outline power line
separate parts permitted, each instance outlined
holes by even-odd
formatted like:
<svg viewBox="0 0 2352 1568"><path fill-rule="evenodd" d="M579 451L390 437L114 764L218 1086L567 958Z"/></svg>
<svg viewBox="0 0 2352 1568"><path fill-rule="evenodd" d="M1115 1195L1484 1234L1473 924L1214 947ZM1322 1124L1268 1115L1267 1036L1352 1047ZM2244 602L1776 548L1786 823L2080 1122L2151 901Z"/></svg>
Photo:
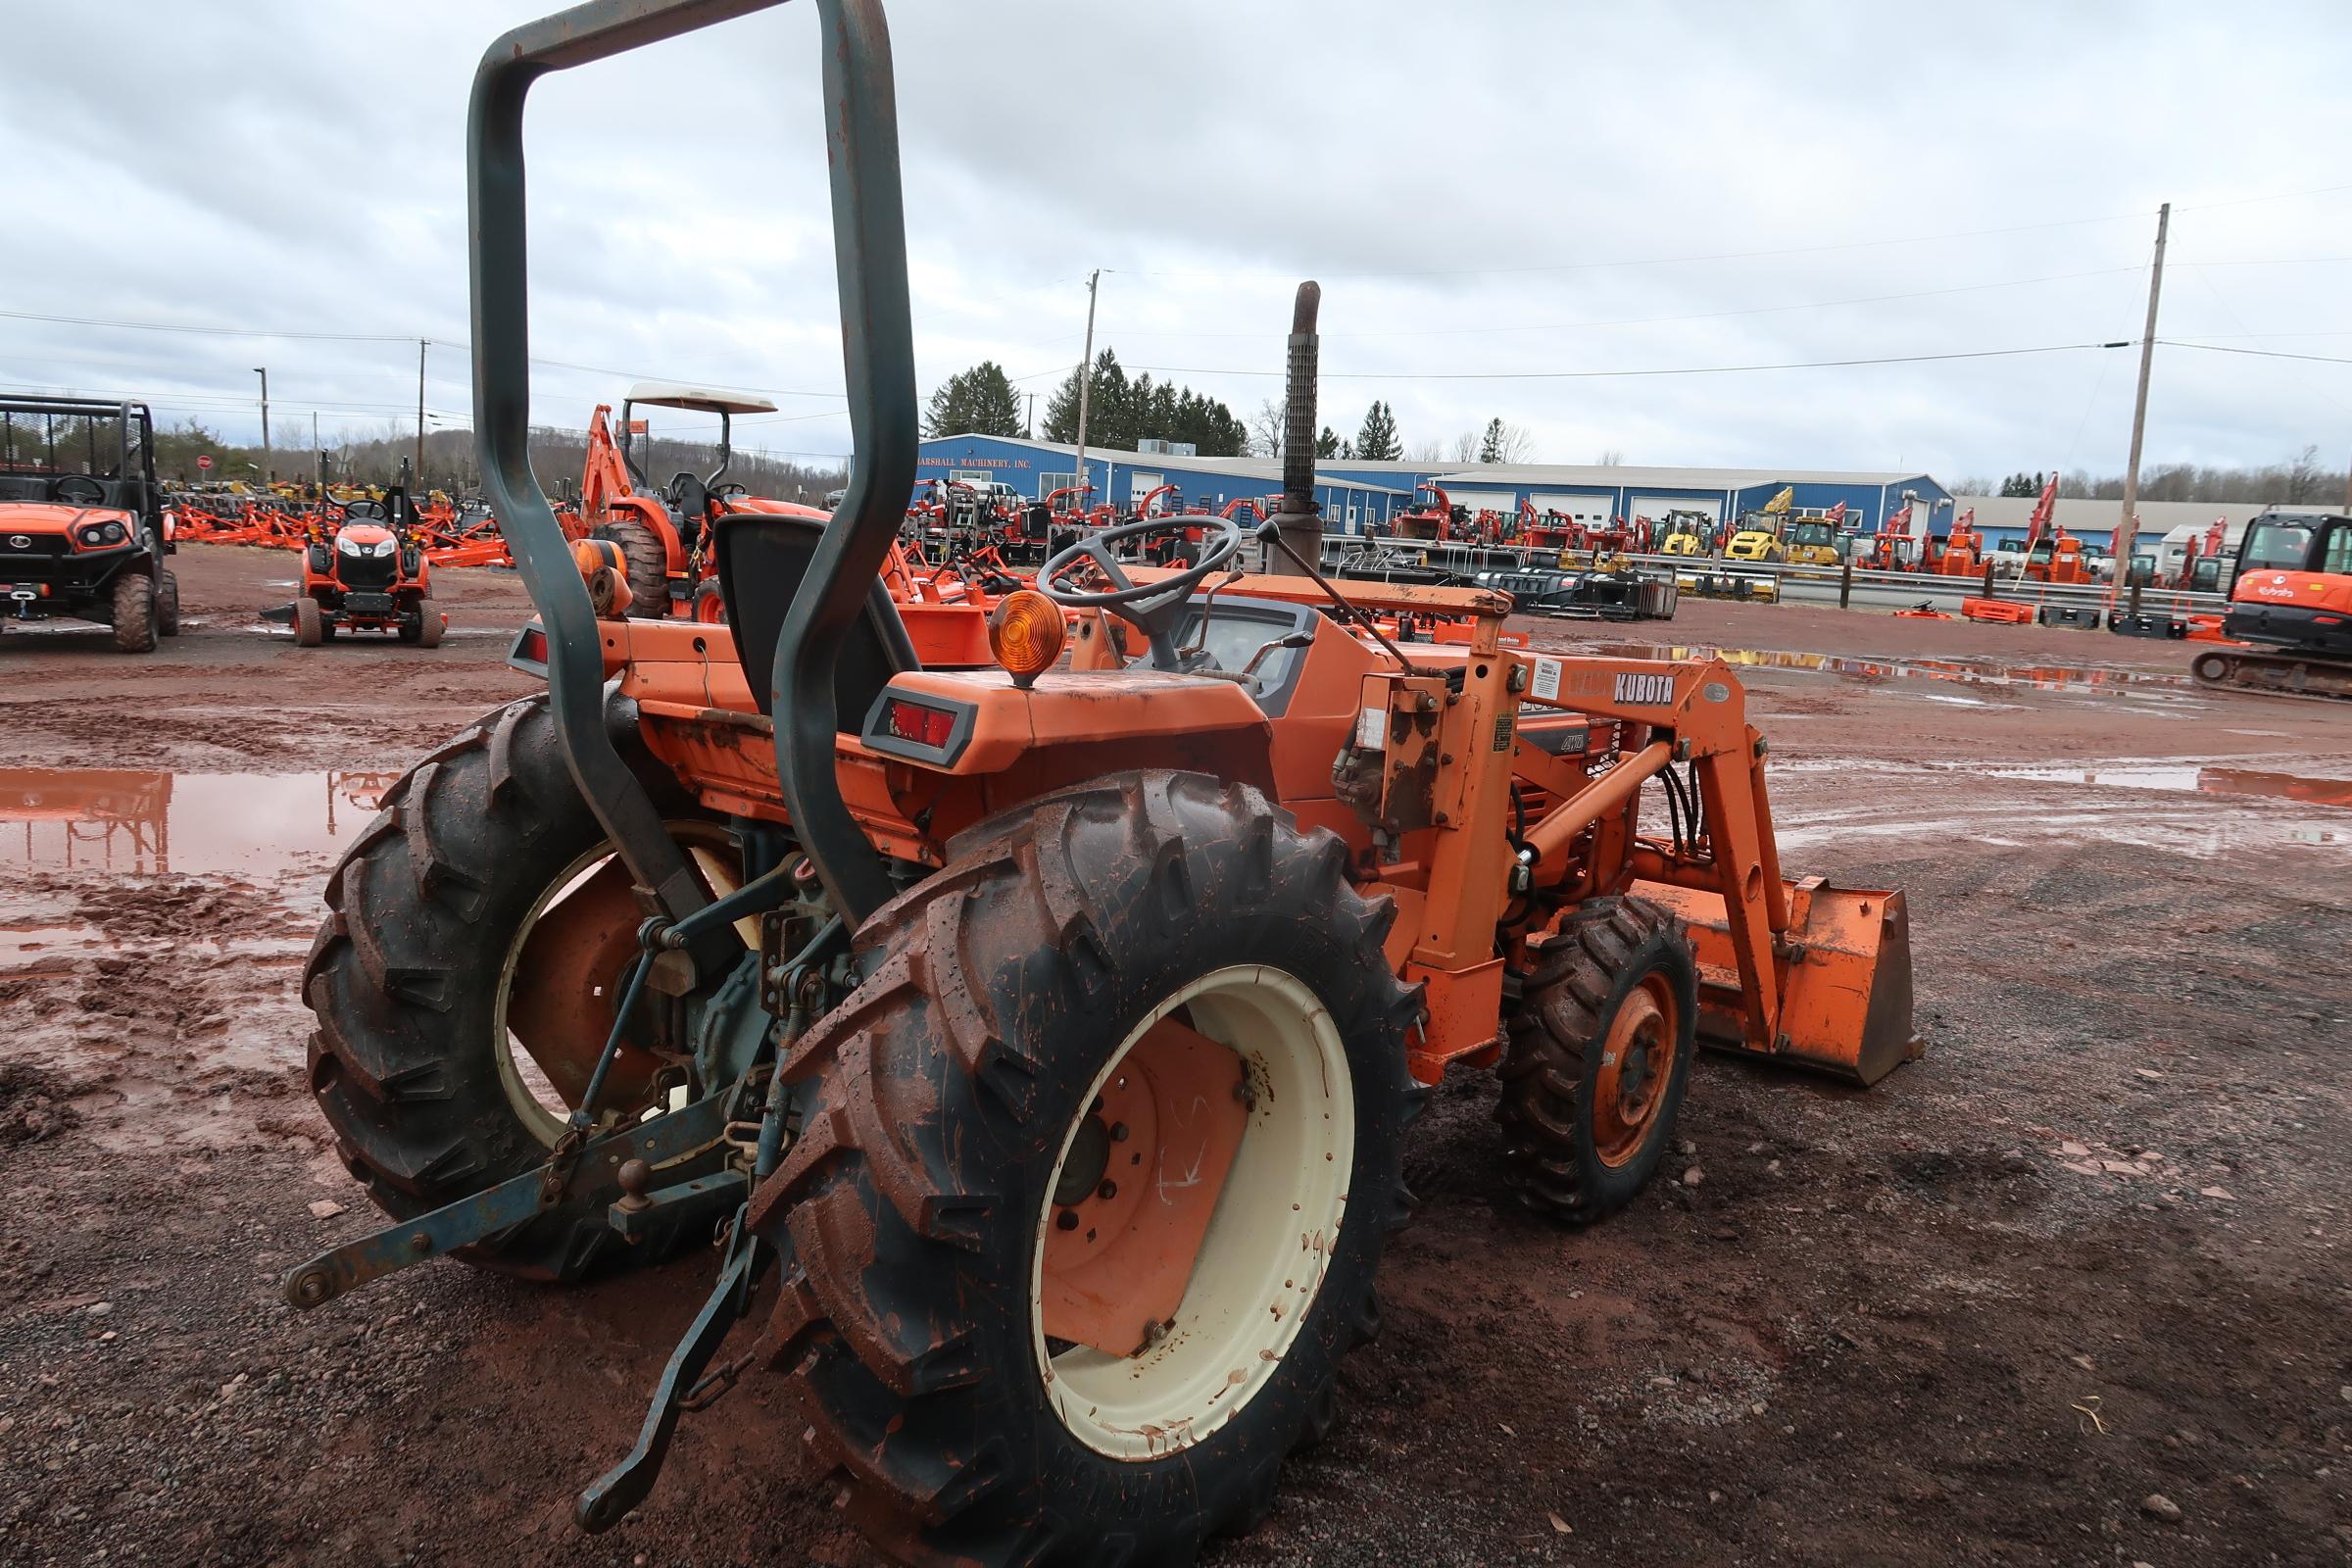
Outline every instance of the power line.
<svg viewBox="0 0 2352 1568"><path fill-rule="evenodd" d="M1676 315L1547 323L1514 323L1487 326L1323 333L1325 339L1374 339L1540 332L1686 322L1936 297L2060 281L2141 272L2144 267L2127 266L1901 292ZM1223 338L1268 340L1282 337L1276 332L1200 332L1142 330L1127 333L1132 338Z"/></svg>
<svg viewBox="0 0 2352 1568"><path fill-rule="evenodd" d="M1322 379L1386 381L1584 379L1706 375L1780 370L1859 367L1987 359L2133 347L2133 340L2086 342L1987 350L1745 365L1589 370L1436 372L1322 372ZM1284 369L1250 369L1138 366L1129 368L1170 375L1282 376Z"/></svg>
<svg viewBox="0 0 2352 1568"><path fill-rule="evenodd" d="M1522 274L1607 270L1816 254L2025 232L2144 219L2144 212L2130 213L1926 235L1905 235L1802 246L1493 268L1440 268L1332 271L1315 269L1318 278L1359 278ZM1260 278L1284 281L1289 274L1218 271L1141 271L1129 275L1162 278Z"/></svg>
<svg viewBox="0 0 2352 1568"><path fill-rule="evenodd" d="M2327 356L2230 346L2213 343L2159 338L2158 342L2164 346L2236 355L2317 363L2352 364L2352 357Z"/></svg>
<svg viewBox="0 0 2352 1568"><path fill-rule="evenodd" d="M353 342L413 344L422 338L433 345L470 355L470 346L466 342L435 338L422 334L381 334L125 320L0 309L0 318L117 329L236 337ZM529 364L632 379L655 379L651 373L533 356ZM774 396L806 397L846 400L846 393L761 387L741 387Z"/></svg>
<svg viewBox="0 0 2352 1568"><path fill-rule="evenodd" d="M207 335L366 342L410 343L416 341L414 334L401 335L334 332L312 330L268 330L183 323L159 323L97 318L18 311L0 311L0 318L55 323L148 331L174 332Z"/></svg>

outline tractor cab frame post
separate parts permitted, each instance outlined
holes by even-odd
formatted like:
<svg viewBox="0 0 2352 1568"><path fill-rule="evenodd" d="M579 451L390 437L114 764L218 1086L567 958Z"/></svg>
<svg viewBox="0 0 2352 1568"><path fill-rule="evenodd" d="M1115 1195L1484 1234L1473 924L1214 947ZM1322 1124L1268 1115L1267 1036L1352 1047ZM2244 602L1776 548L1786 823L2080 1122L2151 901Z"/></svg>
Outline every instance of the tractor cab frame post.
<svg viewBox="0 0 2352 1568"><path fill-rule="evenodd" d="M915 394L893 84L886 26L877 0L817 0L837 266L842 293L847 379L857 456L846 497L783 623L775 662L777 767L803 845L840 907L856 921L893 892L882 858L857 829L833 775L833 659L895 537L916 462ZM595 612L558 522L528 464L527 228L522 125L527 91L539 77L769 8L782 0L594 0L510 31L487 50L475 75L467 123L474 386L485 485L547 634L550 705L570 771L637 882L673 923L709 902L647 790L622 760L606 728L603 650ZM701 971L725 957L724 932L712 932L693 950Z"/></svg>

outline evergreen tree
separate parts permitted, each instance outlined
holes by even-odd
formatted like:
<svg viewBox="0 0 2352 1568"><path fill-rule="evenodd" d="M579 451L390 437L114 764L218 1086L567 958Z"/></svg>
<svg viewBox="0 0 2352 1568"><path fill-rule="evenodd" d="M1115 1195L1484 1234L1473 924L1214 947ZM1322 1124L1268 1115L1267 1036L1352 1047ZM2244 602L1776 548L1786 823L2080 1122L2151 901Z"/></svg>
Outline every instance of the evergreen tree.
<svg viewBox="0 0 2352 1568"><path fill-rule="evenodd" d="M931 394L923 425L926 435L933 438L966 433L1001 436L1021 436L1020 400L1002 367L991 360L949 377Z"/></svg>
<svg viewBox="0 0 2352 1568"><path fill-rule="evenodd" d="M1498 416L1491 418L1479 447L1477 461L1483 464L1510 465L1526 462L1533 442L1530 434L1524 427L1510 423Z"/></svg>
<svg viewBox="0 0 2352 1568"><path fill-rule="evenodd" d="M1368 410L1354 443L1356 458L1367 461L1389 461L1401 458L1403 450L1392 409L1386 402L1375 400Z"/></svg>
<svg viewBox="0 0 2352 1568"><path fill-rule="evenodd" d="M1315 451L1318 459L1329 459L1341 455L1342 442L1335 432L1326 424L1321 430L1316 440Z"/></svg>
<svg viewBox="0 0 2352 1568"><path fill-rule="evenodd" d="M1247 451L1250 433L1244 422L1223 403L1171 382L1157 382L1147 372L1131 382L1111 348L1100 351L1093 371L1087 437L1090 448L1133 450L1143 438L1193 443L1201 456L1239 456ZM1048 400L1039 434L1042 439L1060 442L1076 441L1079 384L1075 368Z"/></svg>

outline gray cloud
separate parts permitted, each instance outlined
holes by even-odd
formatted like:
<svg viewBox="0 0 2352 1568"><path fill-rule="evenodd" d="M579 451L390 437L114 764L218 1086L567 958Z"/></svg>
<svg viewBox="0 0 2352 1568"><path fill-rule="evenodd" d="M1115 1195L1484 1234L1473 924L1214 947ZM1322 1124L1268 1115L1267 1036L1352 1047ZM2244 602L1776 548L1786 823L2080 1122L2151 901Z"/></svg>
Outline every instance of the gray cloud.
<svg viewBox="0 0 2352 1568"><path fill-rule="evenodd" d="M2352 221L2331 107L2352 15L2328 5L1677 6L1203 3L1152 8L1062 0L906 0L894 12L919 357L925 381L993 356L1042 395L1077 356L1087 270L1105 267L1099 336L1132 366L1168 367L1248 414L1280 380L1280 341L1296 278L1325 282L1325 420L1348 431L1375 395L1395 403L1408 442L1446 440L1496 414L1533 428L1540 457L1584 462L1610 448L1644 462L1921 467L1949 476L2020 466L2121 467L2133 373L2129 351L1741 374L1621 379L1436 380L1415 374L1710 367L1976 351L2136 336L2155 204L2178 203L2163 336L2352 357L2343 297ZM465 339L463 113L473 62L493 34L536 6L434 0L403 7L268 0L206 8L145 4L19 9L0 67L0 115L16 199L6 309L99 318ZM531 111L535 353L600 370L541 368L537 417L571 424L641 373L806 393L747 435L775 452L835 453L846 447L810 7L795 7L541 84ZM0 383L147 392L164 408L249 436L254 365L269 364L280 443L400 419L415 398L415 345L143 332L0 318ZM2352 420L2347 367L2160 348L2149 460L2264 463L2316 441L2333 459ZM462 354L435 347L426 398L437 423L466 417Z"/></svg>

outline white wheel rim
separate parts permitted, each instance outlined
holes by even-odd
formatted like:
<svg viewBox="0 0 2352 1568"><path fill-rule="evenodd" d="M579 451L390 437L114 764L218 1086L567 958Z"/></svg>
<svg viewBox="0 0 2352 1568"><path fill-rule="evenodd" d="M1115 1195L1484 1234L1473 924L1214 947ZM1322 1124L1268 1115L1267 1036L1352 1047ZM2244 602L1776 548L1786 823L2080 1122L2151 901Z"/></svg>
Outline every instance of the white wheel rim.
<svg viewBox="0 0 2352 1568"><path fill-rule="evenodd" d="M1288 972L1250 964L1213 971L1169 996L1131 1031L1091 1085L1082 1107L1102 1094L1149 1028L1183 1005L1199 1031L1233 1051L1256 1097L1169 1333L1134 1356L1116 1356L1081 1345L1051 1355L1043 1326L1045 1246L1057 1209L1052 1194L1086 1117L1074 1118L1064 1136L1037 1227L1030 1281L1033 1350L1049 1402L1065 1427L1092 1449L1116 1459L1143 1462L1203 1442L1246 1408L1281 1367L1316 1299L1345 1217L1355 1132L1351 1074L1338 1027L1313 991Z"/></svg>

